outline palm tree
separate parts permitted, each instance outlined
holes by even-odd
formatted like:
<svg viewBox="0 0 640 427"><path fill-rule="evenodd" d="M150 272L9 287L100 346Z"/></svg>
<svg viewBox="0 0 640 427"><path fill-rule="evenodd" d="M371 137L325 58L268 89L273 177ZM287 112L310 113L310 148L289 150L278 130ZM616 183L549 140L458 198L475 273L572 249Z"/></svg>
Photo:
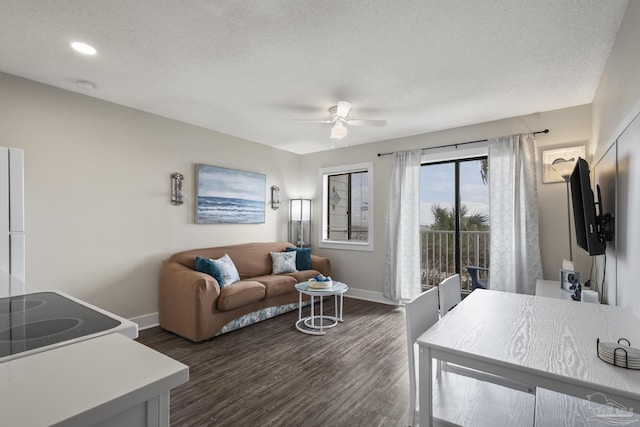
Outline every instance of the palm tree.
<svg viewBox="0 0 640 427"><path fill-rule="evenodd" d="M442 207L438 204L431 205L431 211L434 217L434 223L429 227L433 230L455 230L455 212L453 208Z"/></svg>
<svg viewBox="0 0 640 427"><path fill-rule="evenodd" d="M489 175L488 168L488 160L489 159L485 158L480 161L480 172L482 180L485 185L488 184Z"/></svg>
<svg viewBox="0 0 640 427"><path fill-rule="evenodd" d="M460 207L460 231L484 231L489 229L488 216L480 211L476 210L470 212L467 205L462 204ZM455 211L454 207L442 207L438 204L434 204L431 208L432 213L434 217L434 223L429 227L433 230L455 230Z"/></svg>

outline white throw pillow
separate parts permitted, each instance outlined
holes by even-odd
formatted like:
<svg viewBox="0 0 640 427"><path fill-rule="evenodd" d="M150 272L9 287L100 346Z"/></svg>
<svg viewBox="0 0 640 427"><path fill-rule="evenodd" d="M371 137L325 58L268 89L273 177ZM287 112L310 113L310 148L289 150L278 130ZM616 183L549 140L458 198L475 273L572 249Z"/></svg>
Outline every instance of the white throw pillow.
<svg viewBox="0 0 640 427"><path fill-rule="evenodd" d="M235 265L229 256L226 254L220 258L215 260L211 260L219 270L222 276L222 283L219 283L221 287L227 286L239 281L240 279L239 274Z"/></svg>
<svg viewBox="0 0 640 427"><path fill-rule="evenodd" d="M292 273L297 272L296 267L296 254L295 250L290 252L270 252L272 260L272 274L279 274Z"/></svg>

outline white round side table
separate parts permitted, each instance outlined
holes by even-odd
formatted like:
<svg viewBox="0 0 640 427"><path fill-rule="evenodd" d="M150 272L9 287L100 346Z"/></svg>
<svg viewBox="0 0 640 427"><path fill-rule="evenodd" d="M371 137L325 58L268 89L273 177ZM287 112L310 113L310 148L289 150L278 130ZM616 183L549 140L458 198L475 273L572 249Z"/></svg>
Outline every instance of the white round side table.
<svg viewBox="0 0 640 427"><path fill-rule="evenodd" d="M348 286L343 283L334 281L332 288L322 289L316 289L309 287L309 282L296 283L295 287L299 293L299 318L295 325L297 329L301 332L312 335L326 335L325 329L332 328L336 326L339 322L343 322L343 295L348 290ZM323 297L332 295L335 297L334 316L329 316L324 314ZM311 296L311 315L306 317L302 317L302 294ZM318 297L320 301L319 315L315 314L314 298Z"/></svg>

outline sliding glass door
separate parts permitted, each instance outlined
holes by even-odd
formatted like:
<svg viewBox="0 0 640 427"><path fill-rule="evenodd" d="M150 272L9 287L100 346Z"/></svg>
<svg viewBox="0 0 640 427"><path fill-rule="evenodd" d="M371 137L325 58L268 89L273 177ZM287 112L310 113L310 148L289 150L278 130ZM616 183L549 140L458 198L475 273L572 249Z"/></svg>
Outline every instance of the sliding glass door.
<svg viewBox="0 0 640 427"><path fill-rule="evenodd" d="M420 194L421 204L420 221L422 289L437 285L445 278L457 273L461 274L463 290L471 290L471 283L466 266L488 267L490 234L489 223L489 198L487 157L476 157L468 159L460 159L442 162L423 164L421 170L421 183Z"/></svg>

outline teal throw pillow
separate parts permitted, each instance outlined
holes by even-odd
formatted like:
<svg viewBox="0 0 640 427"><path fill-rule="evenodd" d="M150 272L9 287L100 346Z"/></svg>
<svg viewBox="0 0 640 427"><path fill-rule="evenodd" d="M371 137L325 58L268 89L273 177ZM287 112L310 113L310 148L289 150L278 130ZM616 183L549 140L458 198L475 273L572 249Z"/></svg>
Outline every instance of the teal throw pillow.
<svg viewBox="0 0 640 427"><path fill-rule="evenodd" d="M297 271L296 266L296 252L270 252L272 260L272 274L280 274L293 273Z"/></svg>
<svg viewBox="0 0 640 427"><path fill-rule="evenodd" d="M217 280L222 287L222 275L219 269L212 260L203 258L198 256L196 256L194 264L194 268L196 271L208 274Z"/></svg>
<svg viewBox="0 0 640 427"><path fill-rule="evenodd" d="M239 274L235 265L229 256L226 253L224 256L216 260L212 260L215 265L219 270L223 279L219 283L221 288L225 286L230 285L239 281L240 281Z"/></svg>
<svg viewBox="0 0 640 427"><path fill-rule="evenodd" d="M301 271L306 270L311 270L311 248L307 248L287 247L286 250L287 252L296 251L296 266L297 270Z"/></svg>

